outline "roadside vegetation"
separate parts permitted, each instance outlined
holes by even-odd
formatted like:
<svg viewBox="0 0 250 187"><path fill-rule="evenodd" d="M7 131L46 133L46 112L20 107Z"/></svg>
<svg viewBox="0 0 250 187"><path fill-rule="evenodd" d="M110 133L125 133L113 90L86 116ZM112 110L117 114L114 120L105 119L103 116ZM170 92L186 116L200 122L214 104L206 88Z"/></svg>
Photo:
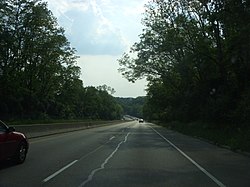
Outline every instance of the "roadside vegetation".
<svg viewBox="0 0 250 187"><path fill-rule="evenodd" d="M117 97L116 100L122 108L123 109L123 113L124 115L128 115L139 118L143 118L143 109L145 101L145 97L129 98L123 98Z"/></svg>
<svg viewBox="0 0 250 187"><path fill-rule="evenodd" d="M13 121L18 120L34 120L51 121L51 119L103 119L108 120L117 119L121 119L122 109L111 94L115 93L113 89L105 85L97 87L84 87L81 79L80 81L80 69L76 64L76 50L72 48L66 37L63 29L58 24L56 19L48 8L46 2L39 0L5 0L0 2L0 104L0 116L1 120Z"/></svg>
<svg viewBox="0 0 250 187"><path fill-rule="evenodd" d="M250 152L250 137L249 139L250 130L249 128L244 130L240 129L236 129L228 127L229 128L220 128L216 127L216 128L212 127L216 124L212 124L204 122L191 122L187 123L175 121L166 123L167 122L156 122L155 120L155 123L171 130L174 130L193 137L197 138L202 139L216 145L222 146L222 147L230 149L234 151L245 152Z"/></svg>
<svg viewBox="0 0 250 187"><path fill-rule="evenodd" d="M249 152L250 138L249 128L250 120L250 27L249 21L250 19L250 1L220 0L210 0L206 1L194 0L150 0L146 6L146 11L142 21L144 28L140 36L140 41L134 44L131 48L130 52L125 54L118 60L121 66L120 71L128 80L132 82L144 77L149 81L147 93L146 103L144 107L144 115L147 120L156 120L165 123L171 123L172 128L176 129L189 134L197 133L200 136L229 145L235 149L241 147ZM179 121L179 123L172 123L174 121Z"/></svg>

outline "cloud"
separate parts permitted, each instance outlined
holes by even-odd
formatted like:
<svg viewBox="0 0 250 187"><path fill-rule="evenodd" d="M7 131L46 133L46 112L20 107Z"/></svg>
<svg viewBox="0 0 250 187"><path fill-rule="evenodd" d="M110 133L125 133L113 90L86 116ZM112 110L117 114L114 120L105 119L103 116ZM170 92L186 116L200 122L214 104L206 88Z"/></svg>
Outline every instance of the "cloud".
<svg viewBox="0 0 250 187"><path fill-rule="evenodd" d="M55 0L48 0L49 7L58 19L60 25L65 28L67 37L73 47L77 50L79 55L120 55L130 47L137 37L141 30L140 19L141 14L145 0L130 0L129 2L126 0Z"/></svg>
<svg viewBox="0 0 250 187"><path fill-rule="evenodd" d="M82 1L78 0L72 1L68 1L64 0L58 4L57 1L53 1L51 0L52 4L50 6L54 7L53 13L56 12L58 19L60 25L65 28L67 37L71 43L72 46L77 49L78 54L101 55L113 55L122 54L128 47L126 40L123 36L120 30L113 25L112 22L103 15L103 10L95 0Z"/></svg>

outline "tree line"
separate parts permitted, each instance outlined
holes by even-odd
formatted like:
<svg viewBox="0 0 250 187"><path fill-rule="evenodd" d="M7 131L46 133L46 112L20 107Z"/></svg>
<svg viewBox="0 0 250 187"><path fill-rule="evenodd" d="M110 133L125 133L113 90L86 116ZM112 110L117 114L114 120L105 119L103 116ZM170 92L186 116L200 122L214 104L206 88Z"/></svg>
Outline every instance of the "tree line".
<svg viewBox="0 0 250 187"><path fill-rule="evenodd" d="M144 115L151 120L173 121L177 120L186 122L195 121L203 121L210 122L214 124L224 124L224 126L247 126L250 121L250 25L250 1L240 0L180 0L150 0L146 6L146 10L142 21L144 28L140 36L140 41L133 45L130 52L126 53L118 60L121 66L120 70L125 77L130 81L134 81L145 76L149 82L148 86L146 103L144 109Z"/></svg>
<svg viewBox="0 0 250 187"><path fill-rule="evenodd" d="M4 0L0 2L0 119L36 119L51 118L68 119L72 118L83 119L121 119L122 109L108 91L115 92L107 86L101 86L97 88L91 87L84 87L81 79L80 81L80 69L76 64L77 56L76 51L70 44L65 35L64 29L59 26L56 19L48 8L46 2L39 0Z"/></svg>
<svg viewBox="0 0 250 187"><path fill-rule="evenodd" d="M116 99L119 104L122 108L123 113L124 115L128 115L139 118L143 118L143 109L145 102L145 97L129 98L125 98L117 97Z"/></svg>

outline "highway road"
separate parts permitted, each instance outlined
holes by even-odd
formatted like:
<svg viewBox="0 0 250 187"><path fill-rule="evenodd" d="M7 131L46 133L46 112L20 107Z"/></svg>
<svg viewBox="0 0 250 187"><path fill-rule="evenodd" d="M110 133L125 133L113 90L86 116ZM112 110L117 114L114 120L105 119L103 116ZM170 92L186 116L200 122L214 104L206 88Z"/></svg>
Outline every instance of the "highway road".
<svg viewBox="0 0 250 187"><path fill-rule="evenodd" d="M2 163L0 170L0 187L34 187L38 186L55 187L135 187L175 187L218 186L222 187L227 186L250 186L250 158L216 146L200 140L183 135L149 123L138 123L137 120L115 125L107 126L33 139L30 140L30 149L25 163L20 165L13 165L10 163Z"/></svg>

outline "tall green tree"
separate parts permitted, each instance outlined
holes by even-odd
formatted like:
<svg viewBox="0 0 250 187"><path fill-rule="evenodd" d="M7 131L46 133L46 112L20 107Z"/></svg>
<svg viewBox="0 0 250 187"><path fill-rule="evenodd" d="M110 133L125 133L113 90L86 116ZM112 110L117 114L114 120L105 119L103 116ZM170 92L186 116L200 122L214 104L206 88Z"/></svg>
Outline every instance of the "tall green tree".
<svg viewBox="0 0 250 187"><path fill-rule="evenodd" d="M250 35L246 32L250 30L249 24L250 6L248 1L234 1L210 0L206 1L198 0L151 0L146 6L146 10L143 21L145 27L140 37L140 41L132 46L130 53L126 53L118 60L121 66L120 70L125 77L130 81L134 81L139 78L146 77L149 82L147 111L149 107L156 108L158 107L161 111L156 116L161 119L184 120L204 120L221 121L244 120L239 112L244 108L249 111L249 99L245 97L249 90L249 75L250 71L249 67ZM248 103L242 106L242 101Z"/></svg>
<svg viewBox="0 0 250 187"><path fill-rule="evenodd" d="M101 90L100 91L100 86L96 88L94 87L86 87L85 90L85 94L84 99L85 97L84 113L87 118L94 119L104 119L108 120L121 119L122 111L122 109L113 96L108 93L107 91Z"/></svg>
<svg viewBox="0 0 250 187"><path fill-rule="evenodd" d="M50 101L56 99L57 95L61 92L62 86L66 80L71 79L75 75L79 76L79 71L75 65L76 60L75 51L71 47L64 34L64 30L58 26L55 18L47 7L45 2L38 0L5 0L0 2L0 87L1 113L7 117L15 116L24 117L34 117L42 113L47 113Z"/></svg>

